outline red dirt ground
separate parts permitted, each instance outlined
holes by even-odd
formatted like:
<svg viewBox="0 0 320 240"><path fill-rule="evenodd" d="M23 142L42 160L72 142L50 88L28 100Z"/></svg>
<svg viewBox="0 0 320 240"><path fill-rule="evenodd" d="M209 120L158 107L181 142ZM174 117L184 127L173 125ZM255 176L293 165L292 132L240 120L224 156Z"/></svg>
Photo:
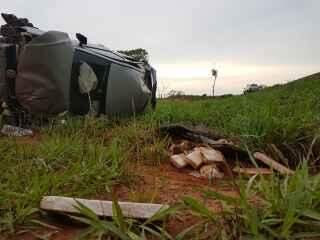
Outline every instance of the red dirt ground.
<svg viewBox="0 0 320 240"><path fill-rule="evenodd" d="M165 163L159 166L136 165L131 167L137 177L137 180L129 186L121 185L114 186L113 193L118 197L119 201L152 202L156 203L171 204L178 202L185 196L191 196L202 201L201 189L212 189L233 196L237 195L237 192L232 188L230 179L222 180L214 180L210 183L207 179L203 179L188 175L193 169L185 169L179 170L175 168L168 163ZM48 234L51 236L47 239L54 240L76 239L77 235L82 229L78 226L66 225L62 225L58 222L50 223L55 226L58 226L58 230L40 229L36 231L19 234L9 239L16 240L32 240L41 239L34 234L41 236ZM196 218L190 215L185 215L182 217L174 217L168 221L167 226L170 233L174 235L196 222ZM210 200L205 203L214 211L219 211L221 206L217 201ZM98 197L101 199L110 200L112 196L108 195Z"/></svg>
<svg viewBox="0 0 320 240"><path fill-rule="evenodd" d="M228 194L234 194L234 190L230 186L230 179L222 180L212 179L214 180L210 184L209 180L202 178L198 178L190 175L192 168L178 169L167 163L165 163L159 166L154 166L138 165L134 168L135 174L139 176L137 183L129 187L122 185L116 186L114 190L119 199L132 201L134 200L139 201L140 196L144 200L150 200L147 202L152 202L166 204L170 204L178 202L185 196L191 196L201 200L201 190L206 189L213 189ZM214 208L218 206L212 201L210 206Z"/></svg>

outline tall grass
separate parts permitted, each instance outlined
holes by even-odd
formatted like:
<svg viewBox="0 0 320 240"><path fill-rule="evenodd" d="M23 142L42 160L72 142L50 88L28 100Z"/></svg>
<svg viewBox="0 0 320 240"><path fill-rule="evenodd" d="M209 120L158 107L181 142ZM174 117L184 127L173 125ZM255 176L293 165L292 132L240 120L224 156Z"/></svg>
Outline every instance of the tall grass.
<svg viewBox="0 0 320 240"><path fill-rule="evenodd" d="M319 193L320 183L320 175L310 176L308 172L306 161L303 165L293 176L282 179L278 177L274 176L270 179L254 176L246 183L239 181L239 197L234 197L226 196L220 193L209 190L204 192L207 199L213 199L221 201L223 205L223 211L217 214L213 212L203 204L189 197L184 199L184 205L194 213L192 214L200 215L204 221L201 227L201 235L211 235L212 239L320 239L320 197Z"/></svg>
<svg viewBox="0 0 320 240"><path fill-rule="evenodd" d="M240 138L241 141L253 147L259 147L264 146L268 143L282 144L283 143L295 143L299 138L312 136L311 138L319 131L320 115L320 73L301 80L292 82L286 85L269 88L262 91L242 96L232 96L215 100L209 99L193 101L188 100L164 100L159 103L157 113L142 117L148 121L150 120L162 123L181 122L204 125L220 133L228 136Z"/></svg>
<svg viewBox="0 0 320 240"><path fill-rule="evenodd" d="M107 197L111 195L113 184L122 183L129 185L134 174L128 171L128 164L139 161L151 164L158 164L167 158L166 146L167 140L157 136L151 124L135 123L127 119L119 121L117 120L109 121L105 119L96 119L84 117L67 117L65 125L57 122L53 125L40 129L39 137L31 138L0 138L0 149L1 155L0 166L2 170L0 177L0 230L14 232L17 226L26 224L38 211L38 205L41 198L45 195L58 195L84 197Z"/></svg>

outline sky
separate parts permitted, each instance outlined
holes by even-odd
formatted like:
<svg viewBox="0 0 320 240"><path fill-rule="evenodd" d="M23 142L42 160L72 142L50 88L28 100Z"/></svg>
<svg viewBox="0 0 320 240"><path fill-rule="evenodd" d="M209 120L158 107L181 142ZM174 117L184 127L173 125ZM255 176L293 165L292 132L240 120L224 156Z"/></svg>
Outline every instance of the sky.
<svg viewBox="0 0 320 240"><path fill-rule="evenodd" d="M320 71L320 32L319 28L320 16L319 12L320 4L319 0L180 0L118 0L114 1L96 0L86 1L62 0L34 0L30 1L20 0L3 0L1 7L2 12L13 13L20 17L26 17L38 27L44 30L60 30L69 33L71 38L75 38L75 33L80 32L88 37L89 42L102 44L116 50L139 48L144 48L149 52L151 64L157 69L159 88L159 92L163 94L171 90L178 90L190 94L210 94L212 85L211 68L218 69L218 75L215 91L217 95L241 93L244 87L250 83L255 83L269 85L291 81L300 77Z"/></svg>

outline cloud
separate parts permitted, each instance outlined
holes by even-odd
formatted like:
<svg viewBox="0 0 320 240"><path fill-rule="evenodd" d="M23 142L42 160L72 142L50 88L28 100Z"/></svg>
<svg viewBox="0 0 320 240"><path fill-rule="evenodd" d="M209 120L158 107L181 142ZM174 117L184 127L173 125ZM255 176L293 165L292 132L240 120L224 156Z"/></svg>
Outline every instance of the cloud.
<svg viewBox="0 0 320 240"><path fill-rule="evenodd" d="M113 49L126 49L142 47L150 52L152 63L158 67L158 73L165 83L172 81L172 85L181 88L194 84L188 91L195 93L201 92L203 88L197 87L200 81L205 86L211 68L216 67L219 71L219 79L229 79L222 81L226 84L220 87L226 92L239 92L248 81L266 81L273 83L290 79L294 76L300 76L313 70L317 71L320 64L320 31L318 31L320 1L316 0L301 1L295 0L271 0L267 1L253 0L240 1L232 0L200 0L196 1L172 0L153 1L147 0L132 1L128 0L108 1L99 0L87 1L64 0L48 1L34 0L30 2L19 0L12 0L1 3L2 11L15 13L20 16L26 17L42 29L55 29L68 32L73 37L76 32L81 32L88 36L89 41L103 44ZM190 82L190 78L195 79L203 79L196 82Z"/></svg>

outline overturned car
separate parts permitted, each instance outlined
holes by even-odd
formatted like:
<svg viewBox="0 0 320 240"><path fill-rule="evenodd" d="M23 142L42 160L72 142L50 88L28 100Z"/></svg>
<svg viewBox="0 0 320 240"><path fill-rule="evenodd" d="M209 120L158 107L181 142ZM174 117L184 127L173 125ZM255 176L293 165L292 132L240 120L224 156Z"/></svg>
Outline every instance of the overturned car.
<svg viewBox="0 0 320 240"><path fill-rule="evenodd" d="M97 115L104 114L110 116L118 116L129 115L144 111L149 102L154 108L156 103L156 89L157 85L155 69L146 61L139 61L130 57L102 46L89 44L86 37L81 34L77 34L77 41L69 38L68 34L57 31L43 31L36 28L26 19L18 18L10 14L1 14L6 23L0 28L0 100L2 114L14 121L16 125L24 125L32 116L51 116L67 111L73 114L82 115L90 113Z"/></svg>

